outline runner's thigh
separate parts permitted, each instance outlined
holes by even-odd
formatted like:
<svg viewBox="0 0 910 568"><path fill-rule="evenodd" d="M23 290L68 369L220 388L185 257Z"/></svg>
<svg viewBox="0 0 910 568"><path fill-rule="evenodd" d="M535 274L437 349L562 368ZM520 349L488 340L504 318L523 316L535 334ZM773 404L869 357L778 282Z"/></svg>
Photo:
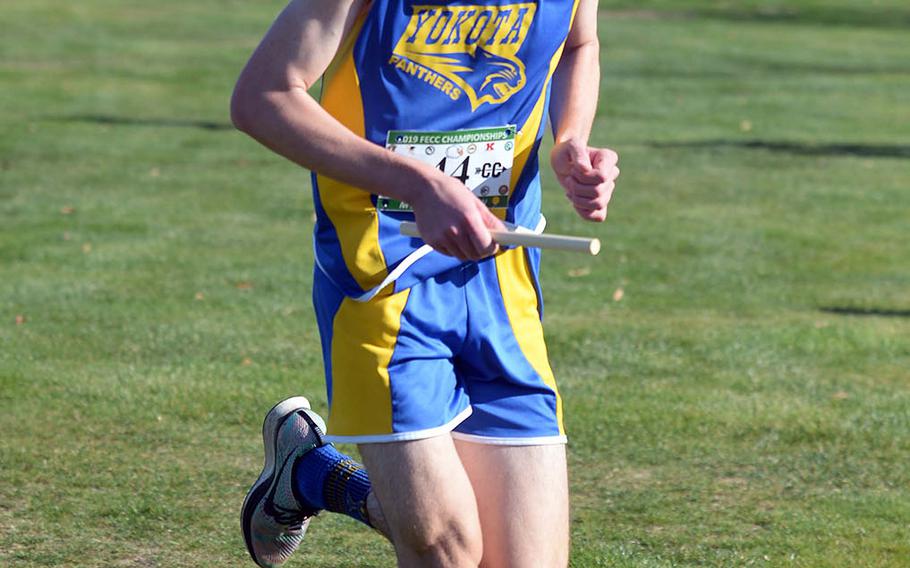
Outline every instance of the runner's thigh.
<svg viewBox="0 0 910 568"><path fill-rule="evenodd" d="M479 519L473 489L449 434L413 441L367 444L360 444L359 448L370 477L373 489L388 525L401 565L428 566L430 562L420 560L420 555L435 546L448 549L443 553L452 555L452 560L441 564L446 566L465 565L462 559L469 558L468 564L476 566L482 545Z"/></svg>
<svg viewBox="0 0 910 568"><path fill-rule="evenodd" d="M568 564L569 538L568 488L565 448L564 444L510 446L478 443L456 440L456 447L473 487L480 515L484 547L482 568L562 568Z"/></svg>

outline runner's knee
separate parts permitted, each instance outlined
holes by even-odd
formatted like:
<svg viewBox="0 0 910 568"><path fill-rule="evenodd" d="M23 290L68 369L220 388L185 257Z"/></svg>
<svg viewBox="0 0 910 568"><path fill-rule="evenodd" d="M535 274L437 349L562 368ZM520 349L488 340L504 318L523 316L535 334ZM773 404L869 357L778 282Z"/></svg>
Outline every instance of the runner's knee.
<svg viewBox="0 0 910 568"><path fill-rule="evenodd" d="M443 512L431 521L402 527L396 543L396 549L405 548L399 552L413 558L420 566L475 567L479 565L483 553L482 536L479 519L468 514L453 512Z"/></svg>

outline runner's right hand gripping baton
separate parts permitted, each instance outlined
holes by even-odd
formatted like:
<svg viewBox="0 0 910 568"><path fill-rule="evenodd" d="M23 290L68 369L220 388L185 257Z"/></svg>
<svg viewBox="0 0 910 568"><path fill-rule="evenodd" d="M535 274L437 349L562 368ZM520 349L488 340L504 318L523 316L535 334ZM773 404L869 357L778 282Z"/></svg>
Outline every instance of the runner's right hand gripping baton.
<svg viewBox="0 0 910 568"><path fill-rule="evenodd" d="M593 256L599 253L601 246L599 239L595 238L585 238L551 234L537 234L537 233L510 230L506 231L491 231L494 240L501 245L532 247L565 251L586 253ZM416 222L405 221L400 224L400 233L407 236L420 237Z"/></svg>

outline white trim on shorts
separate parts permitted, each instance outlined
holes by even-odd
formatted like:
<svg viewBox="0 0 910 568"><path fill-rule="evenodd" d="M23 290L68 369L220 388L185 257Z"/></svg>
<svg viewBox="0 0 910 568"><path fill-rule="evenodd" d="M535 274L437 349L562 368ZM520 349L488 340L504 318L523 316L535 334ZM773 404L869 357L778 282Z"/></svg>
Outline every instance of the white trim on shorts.
<svg viewBox="0 0 910 568"><path fill-rule="evenodd" d="M479 444L507 446L558 445L567 443L567 436L563 435L535 437L491 437L468 434L452 431L451 436L456 439Z"/></svg>
<svg viewBox="0 0 910 568"><path fill-rule="evenodd" d="M454 418L446 424L432 428L414 431L375 435L353 436L334 436L328 433L324 438L327 442L338 443L352 443L356 444L377 443L383 443L407 441L411 441L429 438L452 432L453 429L470 416L473 410L472 407L468 406Z"/></svg>

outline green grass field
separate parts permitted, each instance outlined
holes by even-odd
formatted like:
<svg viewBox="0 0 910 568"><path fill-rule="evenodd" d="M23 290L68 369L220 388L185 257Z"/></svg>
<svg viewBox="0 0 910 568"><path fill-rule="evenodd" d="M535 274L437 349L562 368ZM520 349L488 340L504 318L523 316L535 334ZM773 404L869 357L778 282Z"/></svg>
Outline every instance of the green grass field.
<svg viewBox="0 0 910 568"><path fill-rule="evenodd" d="M548 340L566 404L573 500L572 566L910 566L910 41L910 8L904 1L602 1L601 25L604 76L594 142L620 151L623 174L606 225L590 225L574 218L547 172L545 206L553 230L600 236L606 247L599 258L547 253L543 272ZM110 567L250 566L238 528L239 503L260 467L259 425L263 414L279 398L303 392L325 410L318 342L310 303L312 206L307 173L277 158L230 128L226 110L234 78L282 2L87 0L5 0L0 8L0 491L0 565ZM391 546L346 518L325 514L315 520L296 566L391 566Z"/></svg>

